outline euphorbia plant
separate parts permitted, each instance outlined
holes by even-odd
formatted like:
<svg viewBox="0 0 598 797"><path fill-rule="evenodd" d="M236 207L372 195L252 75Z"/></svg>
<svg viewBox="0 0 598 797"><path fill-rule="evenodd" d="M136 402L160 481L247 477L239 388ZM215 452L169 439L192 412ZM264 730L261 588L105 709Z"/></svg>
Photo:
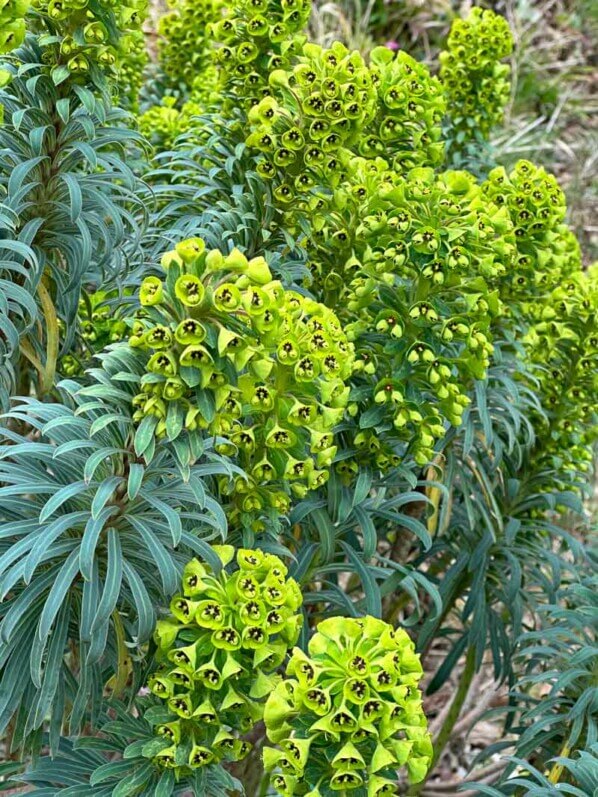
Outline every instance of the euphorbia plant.
<svg viewBox="0 0 598 797"><path fill-rule="evenodd" d="M271 71L283 68L289 64L291 59L299 53L305 37L300 33L308 20L311 8L311 0L236 0L225 7L224 18L211 25L210 33L221 46L216 50L215 59L220 71L222 88L233 103L239 101L246 110L265 96L269 96L268 78Z"/></svg>
<svg viewBox="0 0 598 797"><path fill-rule="evenodd" d="M10 751L51 752L34 763L25 778L45 795L66 793L81 797L261 794L376 797L401 791L402 769L418 791L446 746L489 648L496 676L517 683L514 642L571 564L581 545L562 527L562 505L577 509L594 431L596 343L596 273L582 274L578 249L565 225L563 196L552 177L525 161L510 172L497 168L480 184L472 172L441 170L445 149L451 164L464 155L481 174L486 140L505 106L509 36L505 23L489 11L455 22L439 79L408 55L377 48L368 56L336 43L326 47L304 43L309 4L300 0L179 1L159 27L162 74L142 99L170 94L138 123L151 136L160 168L148 174L152 195L135 180L144 167L131 117L112 108L110 97L120 95L134 109L144 55L140 37L143 3L38 0L26 40L1 63L2 101L7 111L0 142L1 351L10 361L0 374L4 403L18 387L23 396L3 421L0 466L0 721ZM437 634L450 649L428 687L435 690L466 655L463 672L432 749L418 685L423 667L401 623L412 626L415 643L425 653ZM197 120L218 80L217 116ZM11 27L23 8L5 0L0 11ZM56 384L55 363L75 378Z"/></svg>
<svg viewBox="0 0 598 797"><path fill-rule="evenodd" d="M465 172L449 172L436 176L432 169L416 168L400 179L379 165L354 163L350 180L335 193L334 200L313 219L322 229L312 244L314 286L325 302L339 303L345 328L356 349L355 371L360 377L349 412L358 418L360 429L353 442L366 454L376 452L379 466L404 452L399 441L406 441L420 466L431 459L435 440L443 437L446 421L457 427L469 402L467 384L484 377L492 350L490 326L500 307L495 282L507 270L515 251L512 229L507 211L485 199L472 176Z"/></svg>
<svg viewBox="0 0 598 797"><path fill-rule="evenodd" d="M501 121L510 96L510 66L501 62L512 52L513 38L506 19L491 10L474 7L465 19L457 19L453 22L447 42L447 49L440 52L440 77L447 103L447 113L445 135L447 142L447 155L449 162L455 165L470 164L478 166L488 160L487 144L492 128Z"/></svg>
<svg viewBox="0 0 598 797"><path fill-rule="evenodd" d="M220 573L194 559L183 569L182 594L174 596L170 605L172 616L159 622L156 631L160 667L149 680L150 691L165 702L164 708L151 710L151 719L164 743L154 751L154 761L159 767L174 768L180 777L186 770L200 768L223 760L236 761L245 757L252 746L239 737L250 731L263 716L263 703L277 683L276 670L298 638L303 618L298 612L303 600L297 582L287 577L287 569L278 557L257 550L235 549L231 546L215 546L214 551L221 561ZM237 569L229 573L226 568L234 563Z"/></svg>
<svg viewBox="0 0 598 797"><path fill-rule="evenodd" d="M317 797L334 792L358 791L372 797L396 793L396 769L406 765L411 782L421 781L431 760L432 749L418 687L422 672L421 664L407 633L371 616L360 619L330 618L320 623L309 643L307 655L297 648L286 668L286 675L267 700L264 717L268 739L277 746L264 749L264 762L267 771L272 771L271 783L279 794Z"/></svg>
<svg viewBox="0 0 598 797"><path fill-rule="evenodd" d="M214 434L218 453L237 456L249 478L239 478L234 485L235 517L256 530L262 530L266 518L288 510L289 494L302 496L325 482L336 451L333 428L341 420L350 390L345 383L352 371L353 349L334 313L323 305L285 288L274 278L263 256L249 260L236 249L226 256L218 250L207 251L202 238L185 240L161 259L166 277L145 277L140 289L141 312L128 343L148 357L140 393L134 398L136 421L153 434L174 441Z"/></svg>
<svg viewBox="0 0 598 797"><path fill-rule="evenodd" d="M98 287L104 276L122 274L126 233L135 241L137 199L129 189L140 184L122 157L124 146L138 142L137 133L124 127L125 114L113 106L110 94L116 94L120 69L139 36L145 5L142 1L116 7L106 2L73 4L42 0L28 11L29 36L15 38L13 24L5 26L4 13L25 13L27 6L2 3L0 13L0 99L5 123L0 124L0 201L5 202L8 215L2 210L2 225L11 229L1 268L11 302L0 307L2 329L10 330L7 355L20 392L47 395L53 390L58 359L67 356L76 339L76 314L83 287Z"/></svg>

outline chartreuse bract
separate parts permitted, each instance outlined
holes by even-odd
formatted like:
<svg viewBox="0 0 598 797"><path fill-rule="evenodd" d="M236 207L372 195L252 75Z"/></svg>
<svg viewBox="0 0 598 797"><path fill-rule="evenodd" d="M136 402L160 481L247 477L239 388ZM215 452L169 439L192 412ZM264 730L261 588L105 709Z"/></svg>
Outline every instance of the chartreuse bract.
<svg viewBox="0 0 598 797"><path fill-rule="evenodd" d="M465 19L456 19L452 24L447 43L447 49L439 53L440 69L439 74L447 104L446 135L449 158L461 161L467 156L474 161L479 159L491 131L502 119L511 91L509 65L500 62L512 53L513 39L507 20L491 10L474 7Z"/></svg>
<svg viewBox="0 0 598 797"><path fill-rule="evenodd" d="M520 160L509 173L504 167L495 167L481 185L482 194L494 204L506 210L513 225L516 247L516 259L513 268L508 270L501 281L501 292L506 304L505 311L509 313L522 314L524 319L531 318L538 312L537 299L556 286L572 272L580 270L580 258L579 247L565 222L566 204L563 192L554 176L541 167L536 166L527 160Z"/></svg>
<svg viewBox="0 0 598 797"><path fill-rule="evenodd" d="M183 572L182 593L172 597L170 617L157 623L156 633L159 667L149 680L150 691L164 702L164 710L153 710L150 716L162 743L154 753L154 762L165 768L173 768L179 773L222 761L236 761L245 757L251 748L250 743L240 738L262 720L265 700L281 678L275 673L298 638L303 618L299 611L302 601L301 590L295 581L287 576L287 568L278 557L257 550L235 549L231 546L215 546L213 550L222 562L219 572L196 559L188 563Z"/></svg>
<svg viewBox="0 0 598 797"><path fill-rule="evenodd" d="M219 94L217 90L218 76L211 49L212 44L209 34L210 26L222 16L223 6L220 0L198 3L193 0L178 0L169 5L169 11L160 18L158 24L158 63L163 74L165 95L160 102L145 108L138 118L139 130L151 141L157 152L171 150L177 137L192 129L200 133L195 117L218 105Z"/></svg>
<svg viewBox="0 0 598 797"><path fill-rule="evenodd" d="M135 322L128 343L146 355L146 372L135 400L135 421L153 429L156 436L174 441L182 435L214 436L218 453L236 456L249 478L237 480L234 486L235 517L254 518L256 531L264 525L258 518L268 507L282 513L287 512L291 495L302 495L326 482L335 453L334 428L341 419L349 397L347 381L353 366L353 349L334 313L323 305L296 292L284 289L262 256L248 260L238 249L225 256L218 250L206 251L202 238L184 240L162 258L165 275L148 277L142 282L139 295L143 311Z"/></svg>
<svg viewBox="0 0 598 797"><path fill-rule="evenodd" d="M120 67L143 40L141 26L146 14L147 0L131 0L118 4L104 0L94 3L83 0L34 0L32 7L37 13L37 26L55 31L54 35L43 38L41 42L44 49L43 59L51 68L54 81L58 83L68 78L99 82L103 71L107 70L116 76Z"/></svg>
<svg viewBox="0 0 598 797"><path fill-rule="evenodd" d="M433 77L426 66L418 62L403 50L395 54L387 47L376 47L370 54L370 70L377 93L377 112L373 121L366 126L358 145L359 154L369 158L383 157L399 171L404 171L417 166L435 166L441 164L444 156L441 124L446 108L442 85L437 77Z"/></svg>
<svg viewBox="0 0 598 797"><path fill-rule="evenodd" d="M311 8L311 0L236 0L225 6L223 18L211 26L211 33L219 46L215 53L215 60L219 70L222 88L232 101L239 101L246 110L271 92L267 83L271 72L288 66L300 51L306 37L300 33L308 20Z"/></svg>
<svg viewBox="0 0 598 797"><path fill-rule="evenodd" d="M535 459L538 469L560 474L566 481L579 473L578 484L583 484L592 459L592 445L596 437L596 408L598 397L598 381L596 375L598 332L598 290L595 267L583 270L579 245L564 221L566 210L565 197L554 176L526 160L520 160L510 172L501 167L493 169L482 186L482 192L495 204L506 209L513 225L516 254L514 268L506 272L498 283L507 318L501 324L519 330L544 417L536 417L538 439Z"/></svg>
<svg viewBox="0 0 598 797"><path fill-rule="evenodd" d="M26 32L25 16L29 8L30 4L28 0L2 0L0 7L0 54L7 53L19 46L23 42Z"/></svg>
<svg viewBox="0 0 598 797"><path fill-rule="evenodd" d="M359 135L365 124L373 120L376 112L376 93L371 74L360 54L337 42L326 50L315 44L306 44L295 66L291 70L276 69L270 76L272 96L267 96L250 110L248 118L253 130L247 141L248 146L260 153L256 170L262 177L275 180L274 197L282 206L291 203L296 196L306 195L316 186L336 187L344 173L343 155L351 145L357 145Z"/></svg>
<svg viewBox="0 0 598 797"><path fill-rule="evenodd" d="M525 727L516 748L535 762L593 740L583 650L583 680L522 713L516 701L529 700L515 651L523 623L536 626L546 595L573 600L557 581L575 578L583 531L563 510L579 511L595 440L598 353L596 267L585 269L567 218L563 193L552 175L524 160L508 170L493 163L490 138L506 107L511 36L501 17L478 9L454 24L437 73L404 52L356 52L340 43L310 44L303 33L311 8L306 0L176 0L160 22L155 60L140 98L145 0L0 0L0 98L6 114L0 129L1 403L12 407L0 431L0 727L5 748L35 759L24 778L42 793L97 797L257 794L372 797L421 790L466 702L476 669L491 658L496 676L513 684L512 699ZM438 636L448 652L429 681L431 692L452 676L459 681L433 751L418 686L423 669L415 650L427 651ZM114 98L147 112L138 119L111 106ZM147 147L135 127L149 138L158 168L147 171ZM522 656L531 678L542 649ZM528 731L538 715L546 718L546 734ZM412 627L414 643L395 624L400 620Z"/></svg>
<svg viewBox="0 0 598 797"><path fill-rule="evenodd" d="M209 28L222 15L223 7L221 0L205 0L199 3L192 0L174 0L169 6L169 11L160 17L158 25L159 38L158 43L159 64L175 89L181 87L191 92L198 82L205 86L211 65Z"/></svg>
<svg viewBox="0 0 598 797"><path fill-rule="evenodd" d="M397 793L396 770L405 765L412 783L422 780L431 761L432 747L418 687L422 672L421 663L407 634L401 629L396 630L387 623L368 616L360 619L331 618L320 622L309 643L307 655L296 647L286 669L286 675L269 696L264 713L267 736L273 747L267 746L263 753L265 768L271 772L271 784L281 795L308 794L312 797L338 792L355 792L370 797Z"/></svg>

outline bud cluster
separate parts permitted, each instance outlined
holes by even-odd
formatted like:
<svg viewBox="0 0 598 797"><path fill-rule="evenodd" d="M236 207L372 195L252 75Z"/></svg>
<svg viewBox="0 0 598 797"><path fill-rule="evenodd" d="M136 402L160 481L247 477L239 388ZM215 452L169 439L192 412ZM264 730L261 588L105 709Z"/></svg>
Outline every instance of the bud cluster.
<svg viewBox="0 0 598 797"><path fill-rule="evenodd" d="M532 417L537 437L534 459L536 467L566 477L563 484L570 484L572 473L589 471L592 460L592 445L596 437L595 408L598 403L597 350L598 276L595 269L584 273L578 241L564 222L566 211L565 196L554 176L526 160L520 160L508 174L503 167L494 168L482 186L483 194L496 205L507 210L514 228L516 258L512 268L499 280L500 295L513 323L522 329L526 360L533 371L534 381L530 386L538 396L543 412Z"/></svg>
<svg viewBox="0 0 598 797"><path fill-rule="evenodd" d="M249 112L249 122L253 130L247 139L247 146L261 154L257 168L258 174L267 179L277 178L274 196L283 208L298 198L300 202L315 186L336 187L344 175L344 163L350 155L346 148L357 144L364 126L373 120L376 110L376 93L371 74L360 54L337 42L328 50L314 44L305 45L303 53L291 71L274 71L270 78L273 96L264 99Z"/></svg>
<svg viewBox="0 0 598 797"><path fill-rule="evenodd" d="M271 785L282 795L302 794L311 797L356 790L371 797L397 793L396 770L405 765L412 783L423 779L431 762L432 748L418 684L422 674L421 664L407 633L373 617L350 619L334 617L320 623L308 646L308 656L296 648L287 667L285 679L278 684L267 700L264 715L268 740L277 746L264 748L265 769L272 772Z"/></svg>
<svg viewBox="0 0 598 797"><path fill-rule="evenodd" d="M118 64L117 86L121 105L137 115L139 109L139 99L144 80L144 71L149 61L149 56L143 31L137 30L130 33L128 52L122 54Z"/></svg>
<svg viewBox="0 0 598 797"><path fill-rule="evenodd" d="M540 443L541 453L540 461L558 472L589 472L594 458L593 445L598 437L598 269L595 265L587 272L580 270L568 278L558 287L552 290L544 305L540 321L535 324L527 337L526 344L537 365L536 374L539 380L540 398L548 416L548 422L538 424L542 435Z"/></svg>
<svg viewBox="0 0 598 797"><path fill-rule="evenodd" d="M60 363L60 372L71 377L83 373L85 363L90 357L106 348L109 344L125 339L127 334L127 326L125 321L115 315L110 300L115 298L113 293L108 293L104 291L97 291L85 295L79 301L77 317L77 332L78 340L75 349L71 348L71 352L63 357ZM59 325L62 332L65 328L65 324L61 321Z"/></svg>
<svg viewBox="0 0 598 797"><path fill-rule="evenodd" d="M565 197L554 176L526 160L520 160L509 174L502 166L493 169L482 186L482 193L497 206L506 208L514 228L517 256L513 266L501 281L501 293L509 310L534 316L537 299L551 289L556 287L567 274L578 268L578 247L572 235L564 223L566 210Z"/></svg>
<svg viewBox="0 0 598 797"><path fill-rule="evenodd" d="M218 21L223 12L223 0L171 0L169 12L160 17L158 28L159 37L158 46L159 62L162 69L175 87L182 86L191 91L199 74L203 76L205 71L209 69L211 42L208 32L212 24Z"/></svg>
<svg viewBox="0 0 598 797"><path fill-rule="evenodd" d="M280 679L275 672L297 640L303 616L298 612L302 603L301 591L296 582L287 576L287 569L279 557L256 550L239 549L235 552L232 546L213 546L222 563L220 573L214 572L209 565L192 559L184 569L182 594L175 596L170 603L171 617L158 622L156 633L160 666L148 681L150 691L165 703L164 712L151 711L156 734L163 739L163 746L155 752L154 760L159 766L175 770L177 775L221 761L239 761L252 749L250 743L240 738L262 718L265 700Z"/></svg>
<svg viewBox="0 0 598 797"><path fill-rule="evenodd" d="M21 45L24 40L26 32L25 15L27 14L30 4L30 0L0 0L0 55L7 53Z"/></svg>
<svg viewBox="0 0 598 797"><path fill-rule="evenodd" d="M182 134L187 133L195 128L195 118L205 112L206 108L204 104L192 99L182 104L180 108L176 108L177 100L172 96L165 96L160 105L153 105L137 118L140 132L160 151L173 150L175 140Z"/></svg>
<svg viewBox="0 0 598 797"><path fill-rule="evenodd" d="M346 332L356 347L355 371L363 380L348 411L358 418L360 429L353 443L382 468L397 462L386 446L403 440L419 465L430 460L436 440L443 436L445 422L458 426L470 401L468 394L473 379L483 379L493 350L489 326L500 305L492 285L512 261L515 250L508 212L484 198L473 177L465 172L447 172L436 176L432 169L413 169L404 177L374 172L370 163L366 169L356 163L351 198L363 196L356 225L354 206L346 202L352 216L343 227L343 212L335 217L336 231L324 237L332 242L345 230L354 229L344 250L344 273L338 271L339 256L323 258L319 283L327 295L337 286L336 302L347 314ZM334 285L327 270L330 263L335 271ZM343 461L338 467L350 467L352 463Z"/></svg>
<svg viewBox="0 0 598 797"><path fill-rule="evenodd" d="M376 117L366 129L358 147L360 154L367 158L384 157L397 171L404 171L417 166L435 166L442 162L444 155L444 145L441 139L441 122L445 112L445 103L442 86L438 78L432 77L426 65L418 62L404 51L400 51L395 55L386 47L377 47L370 53L370 70L377 90L378 102Z"/></svg>
<svg viewBox="0 0 598 797"><path fill-rule="evenodd" d="M33 0L33 7L39 14L41 19L47 18L50 27L55 33L44 54L45 62L64 69L73 76L87 77L93 69L118 71L121 64L134 49L139 47L139 37L142 23L146 14L148 0L126 0L122 3L112 0L98 0L94 3L87 0Z"/></svg>
<svg viewBox="0 0 598 797"><path fill-rule="evenodd" d="M440 79L443 84L451 126L455 130L469 135L478 131L484 139L488 138L491 129L501 120L510 95L510 67L499 62L512 52L513 40L507 20L490 10L474 7L466 19L458 19L453 22L447 43L447 49L440 54Z"/></svg>
<svg viewBox="0 0 598 797"><path fill-rule="evenodd" d="M293 56L298 54L305 39L300 33L307 22L311 9L311 0L233 0L225 9L224 18L211 26L210 33L221 46L216 50L215 60L221 71L223 87L248 109L264 97L269 95L268 77L272 71L287 68Z"/></svg>
<svg viewBox="0 0 598 797"><path fill-rule="evenodd" d="M235 456L249 478L237 480L233 489L242 511L257 513L269 505L284 513L288 507L287 495L273 489L281 481L298 497L326 482L335 452L333 429L343 416L350 389L344 384L352 371L353 351L334 313L321 304L281 287L262 256L249 260L236 249L226 256L217 250L206 252L203 239L185 240L161 259L167 277L148 276L141 285L140 300L144 313L135 323L129 342L148 356L141 392L134 399L136 422L150 415L156 417L155 435L173 440L184 431L215 436L217 453Z"/></svg>

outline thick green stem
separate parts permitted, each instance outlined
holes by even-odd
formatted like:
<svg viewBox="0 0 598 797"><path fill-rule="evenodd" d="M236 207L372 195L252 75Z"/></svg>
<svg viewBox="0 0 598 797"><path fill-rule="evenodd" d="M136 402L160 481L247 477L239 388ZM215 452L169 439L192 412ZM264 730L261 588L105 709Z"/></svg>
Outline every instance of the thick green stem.
<svg viewBox="0 0 598 797"><path fill-rule="evenodd" d="M427 776L422 782L415 785L409 790L408 795L418 795L425 785L435 766L439 760L449 740L454 727L459 718L463 706L469 691L475 672L475 646L470 646L467 652L465 666L461 676L458 688L448 713L434 743L434 752L430 768Z"/></svg>

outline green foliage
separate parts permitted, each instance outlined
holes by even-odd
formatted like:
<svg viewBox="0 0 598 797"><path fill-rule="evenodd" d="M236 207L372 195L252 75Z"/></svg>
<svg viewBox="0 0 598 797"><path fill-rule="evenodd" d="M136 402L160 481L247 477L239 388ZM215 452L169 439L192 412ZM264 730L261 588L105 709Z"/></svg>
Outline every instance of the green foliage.
<svg viewBox="0 0 598 797"><path fill-rule="evenodd" d="M320 623L308 646L308 656L297 648L286 668L286 676L271 693L266 704L264 717L268 738L279 749L266 747L263 753L266 771L276 770L270 780L277 792L285 796L308 791L312 797L337 791L367 789L367 795L395 794L396 767L406 765L411 782L421 781L431 760L432 748L417 686L422 673L421 664L406 633L370 616L362 620L331 618Z"/></svg>
<svg viewBox="0 0 598 797"><path fill-rule="evenodd" d="M59 386L64 405L25 400L7 415L8 422L37 430L36 440L8 428L2 428L0 511L3 520L0 567L3 599L0 628L3 637L0 715L3 730L13 717L22 744L50 718L56 741L69 703L69 723L74 733L86 719L86 708L100 696L104 685L120 666L125 642L140 646L151 637L160 598L176 591L180 563L194 553L203 554L208 546L202 540L227 532L223 512L204 486L204 476L229 470L217 461L191 468L186 481L165 451L146 463L133 449L134 428L128 409L132 394L112 384L111 375L129 364L125 349L115 350L112 361L93 374L98 380L83 391L72 381ZM28 651L27 665L23 667L23 649Z"/></svg>
<svg viewBox="0 0 598 797"><path fill-rule="evenodd" d="M592 744L597 737L596 708L597 662L598 654L595 621L598 600L597 596L598 576L590 571L581 581L564 587L557 596L559 602L542 607L541 614L543 621L541 629L522 634L516 659L522 664L523 676L519 679L517 702L524 707L518 722L522 729L517 743L516 754L530 758L536 766L546 766L549 760L558 755L567 755L571 750ZM540 699L533 694L539 684L549 688Z"/></svg>
<svg viewBox="0 0 598 797"><path fill-rule="evenodd" d="M173 770L156 767L151 760L157 742L152 725L143 716L157 709L147 699L137 697L133 711L131 705L113 701L105 704L98 724L102 734L96 737L61 738L55 757L41 756L19 780L32 786L32 791L48 797L55 795L85 797L104 797L139 794L152 795L168 794L177 797L192 794L196 797L225 797L240 785L222 766L195 769L177 781ZM115 751L123 751L124 758L114 759Z"/></svg>
<svg viewBox="0 0 598 797"><path fill-rule="evenodd" d="M99 61L89 60L89 71L71 76L66 64L54 60L52 42L73 23L82 24L80 12L51 21L46 15L35 16L35 27L43 32L27 38L26 44L0 63L12 79L0 89L0 104L4 109L4 124L0 125L0 198L6 209L2 225L10 230L10 241L3 245L2 279L10 284L11 308L2 312L10 318L10 330L16 330L20 341L12 334L7 337L14 392L17 381L20 390L28 394L32 383L40 397L52 390L58 357L67 355L76 338L75 319L83 282L99 284L105 275L123 273L123 249L137 246L138 220L143 214L134 193L140 182L124 161L124 147L138 145L139 135L124 128L125 114L112 106L104 92L107 74L101 71ZM113 11L102 9L115 44L120 40ZM24 300L23 289L28 293L27 317L19 307ZM31 323L36 314L42 324L34 328ZM45 64L48 54L54 65L50 71ZM99 45L88 45L97 55Z"/></svg>

